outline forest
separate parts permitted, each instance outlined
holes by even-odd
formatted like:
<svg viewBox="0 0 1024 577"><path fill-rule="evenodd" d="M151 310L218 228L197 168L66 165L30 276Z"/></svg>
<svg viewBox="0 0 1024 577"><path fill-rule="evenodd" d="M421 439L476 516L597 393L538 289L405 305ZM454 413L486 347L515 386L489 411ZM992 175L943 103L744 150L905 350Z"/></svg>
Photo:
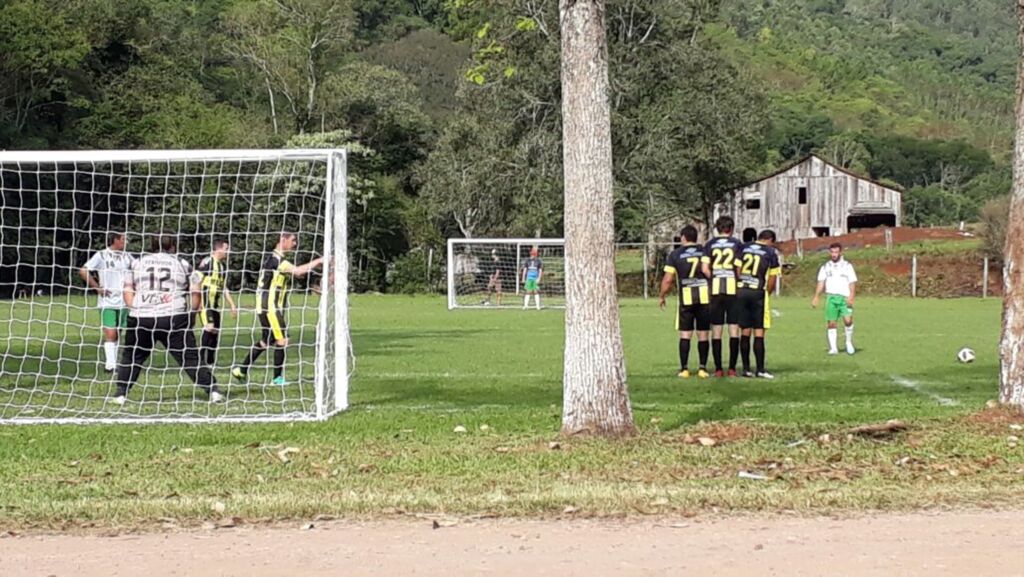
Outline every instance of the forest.
<svg viewBox="0 0 1024 577"><path fill-rule="evenodd" d="M349 147L349 244L353 290L412 291L423 290L427 252L452 237L561 235L562 195L558 0L0 0L0 149L242 148L328 146ZM985 205L1009 193L1016 56L1013 5L1001 0L608 0L606 27L609 38L617 235L620 241L643 241L653 226L673 216L705 219L711 206L739 184L813 151L843 166L903 188L906 225L940 225L976 220Z"/></svg>

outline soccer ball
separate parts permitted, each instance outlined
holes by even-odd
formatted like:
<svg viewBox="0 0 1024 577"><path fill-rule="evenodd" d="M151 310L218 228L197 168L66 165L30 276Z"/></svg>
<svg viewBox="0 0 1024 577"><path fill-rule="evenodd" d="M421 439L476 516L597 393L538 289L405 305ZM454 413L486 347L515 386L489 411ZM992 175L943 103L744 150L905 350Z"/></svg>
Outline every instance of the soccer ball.
<svg viewBox="0 0 1024 577"><path fill-rule="evenodd" d="M975 351L972 348L964 347L958 351L957 356L957 360L961 363L970 363L974 361L976 357Z"/></svg>

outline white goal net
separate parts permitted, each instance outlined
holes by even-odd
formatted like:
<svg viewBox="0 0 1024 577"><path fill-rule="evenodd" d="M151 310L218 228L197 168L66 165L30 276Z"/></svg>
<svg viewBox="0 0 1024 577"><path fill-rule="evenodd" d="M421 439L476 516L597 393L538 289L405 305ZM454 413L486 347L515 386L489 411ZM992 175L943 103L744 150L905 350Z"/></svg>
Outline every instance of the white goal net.
<svg viewBox="0 0 1024 577"><path fill-rule="evenodd" d="M565 264L563 239L493 238L489 239L449 239L447 247L447 286L448 308L539 308L548 307L565 308Z"/></svg>
<svg viewBox="0 0 1024 577"><path fill-rule="evenodd" d="M319 420L347 407L349 343L347 305L346 156L343 150L214 150L178 151L0 152L0 318L5 334L0 343L0 422L198 422ZM189 310L160 325L141 318L140 307L158 297L176 312L180 302ZM162 250L178 268L142 270ZM162 234L175 242L172 252L150 246Z"/></svg>

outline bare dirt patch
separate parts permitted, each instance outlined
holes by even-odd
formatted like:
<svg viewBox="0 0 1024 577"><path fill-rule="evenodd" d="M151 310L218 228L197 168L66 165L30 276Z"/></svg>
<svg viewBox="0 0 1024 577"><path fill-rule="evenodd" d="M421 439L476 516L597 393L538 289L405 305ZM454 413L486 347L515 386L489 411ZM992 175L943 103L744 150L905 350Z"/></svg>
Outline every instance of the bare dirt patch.
<svg viewBox="0 0 1024 577"><path fill-rule="evenodd" d="M5 577L45 575L91 577L186 575L196 577L245 575L251 577L291 575L310 577L333 575L484 575L585 576L670 574L730 576L771 575L947 576L976 575L1024 576L1019 547L1019 529L1024 523L1024 511L868 516L850 519L814 518L762 518L554 521L434 520L334 523L307 528L243 528L112 537L44 535L0 539L0 566Z"/></svg>

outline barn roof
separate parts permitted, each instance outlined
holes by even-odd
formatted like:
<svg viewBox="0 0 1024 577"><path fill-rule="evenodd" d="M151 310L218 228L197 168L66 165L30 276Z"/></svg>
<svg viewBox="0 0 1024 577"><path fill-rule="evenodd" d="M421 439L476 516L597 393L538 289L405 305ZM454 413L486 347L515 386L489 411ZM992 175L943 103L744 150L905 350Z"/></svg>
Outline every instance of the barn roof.
<svg viewBox="0 0 1024 577"><path fill-rule="evenodd" d="M817 159L827 165L838 171L853 177L892 191L898 193L903 193L903 188L898 185L892 185L883 183L840 166L814 153L810 153L796 160L786 164L774 172L770 174L749 182L736 188L735 190L741 190L777 176L813 158Z"/></svg>

